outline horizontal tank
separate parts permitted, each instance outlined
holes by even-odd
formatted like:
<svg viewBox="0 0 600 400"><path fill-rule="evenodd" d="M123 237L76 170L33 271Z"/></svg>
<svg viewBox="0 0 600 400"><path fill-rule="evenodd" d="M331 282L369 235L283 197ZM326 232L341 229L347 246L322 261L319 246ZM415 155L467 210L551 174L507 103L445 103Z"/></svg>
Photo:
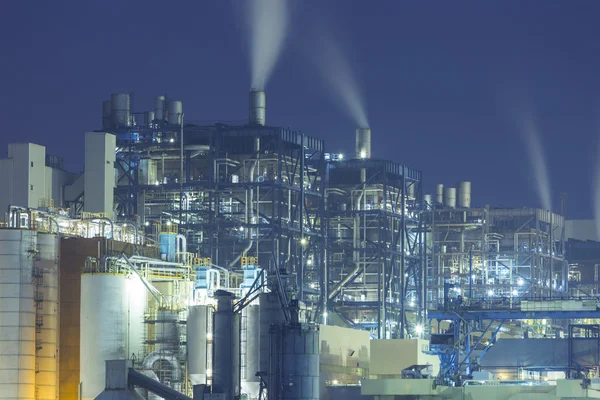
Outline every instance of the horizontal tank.
<svg viewBox="0 0 600 400"><path fill-rule="evenodd" d="M35 400L36 363L36 309L34 301L34 259L31 254L36 251L37 243L36 230L1 229L0 234L0 334L2 338L0 342L0 398Z"/></svg>

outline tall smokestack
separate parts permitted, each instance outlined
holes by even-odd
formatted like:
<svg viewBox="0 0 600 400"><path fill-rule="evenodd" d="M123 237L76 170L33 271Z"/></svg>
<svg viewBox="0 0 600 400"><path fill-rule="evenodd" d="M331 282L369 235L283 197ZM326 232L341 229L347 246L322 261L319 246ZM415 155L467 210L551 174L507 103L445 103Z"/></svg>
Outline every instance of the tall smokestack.
<svg viewBox="0 0 600 400"><path fill-rule="evenodd" d="M367 159L371 157L371 132L370 128L357 128L356 131L356 158Z"/></svg>
<svg viewBox="0 0 600 400"><path fill-rule="evenodd" d="M257 125L264 126L266 123L266 95L264 91L254 90L256 89L251 89L249 96L249 125Z"/></svg>

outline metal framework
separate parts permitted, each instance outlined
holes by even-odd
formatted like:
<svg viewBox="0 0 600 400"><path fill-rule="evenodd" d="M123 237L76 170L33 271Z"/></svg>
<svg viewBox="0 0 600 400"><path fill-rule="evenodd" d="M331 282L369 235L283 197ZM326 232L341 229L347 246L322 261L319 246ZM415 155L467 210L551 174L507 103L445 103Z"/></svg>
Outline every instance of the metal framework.
<svg viewBox="0 0 600 400"><path fill-rule="evenodd" d="M357 159L344 161L338 159L329 161L327 171L327 212L328 216L327 247L328 252L327 293L329 311L335 312L352 325L371 329L377 338L405 337L407 330L407 312L414 311L420 321L424 304L423 293L425 254L425 233L421 211L422 185L421 172L393 162L373 159Z"/></svg>
<svg viewBox="0 0 600 400"><path fill-rule="evenodd" d="M325 209L324 188L325 164L322 141L303 134L283 128L241 125L236 126L221 124L206 126L188 123L179 125L157 125L156 121L149 125L139 125L117 131L117 165L119 173L116 194L118 215L122 218L135 221L150 235L167 222L179 225L179 233L187 238L187 250L212 259L213 264L229 269L239 270L241 258L245 256L257 257L260 266L270 271L277 266L295 274L295 294L297 298L322 308L321 290L325 265Z"/></svg>
<svg viewBox="0 0 600 400"><path fill-rule="evenodd" d="M437 207L428 214L428 225L431 229L430 244L433 261L429 267L428 275L429 279L428 308L436 309L446 302L482 303L508 306L522 298L564 296L567 285L567 266L564 255L564 218L557 214L538 209L513 209L471 208L461 209ZM448 297L444 300L444 284L453 285Z"/></svg>

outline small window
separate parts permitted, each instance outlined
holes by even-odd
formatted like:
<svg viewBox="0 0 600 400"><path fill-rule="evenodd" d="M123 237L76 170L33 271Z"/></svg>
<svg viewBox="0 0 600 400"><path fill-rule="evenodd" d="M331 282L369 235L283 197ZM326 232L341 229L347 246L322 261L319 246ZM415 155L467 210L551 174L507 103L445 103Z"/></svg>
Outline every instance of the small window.
<svg viewBox="0 0 600 400"><path fill-rule="evenodd" d="M30 163L32 168L34 165L33 161Z"/></svg>
<svg viewBox="0 0 600 400"><path fill-rule="evenodd" d="M30 190L34 191L32 190L34 190L33 185L30 185Z"/></svg>

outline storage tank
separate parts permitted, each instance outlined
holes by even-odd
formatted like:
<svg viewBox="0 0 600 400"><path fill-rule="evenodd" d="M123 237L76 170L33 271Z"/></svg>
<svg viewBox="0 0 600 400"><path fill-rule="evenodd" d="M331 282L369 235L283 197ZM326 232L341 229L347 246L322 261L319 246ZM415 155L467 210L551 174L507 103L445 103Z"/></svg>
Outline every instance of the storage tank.
<svg viewBox="0 0 600 400"><path fill-rule="evenodd" d="M144 124L147 126L153 125L152 124L155 118L155 112L151 111L146 111L144 114Z"/></svg>
<svg viewBox="0 0 600 400"><path fill-rule="evenodd" d="M178 312L167 310L159 310L157 313L155 325L155 338L157 350L168 351L175 353L179 352L179 345L180 343L178 322L179 324Z"/></svg>
<svg viewBox="0 0 600 400"><path fill-rule="evenodd" d="M264 126L266 123L266 95L264 91L254 90L256 89L251 89L249 96L249 125L257 125Z"/></svg>
<svg viewBox="0 0 600 400"><path fill-rule="evenodd" d="M155 119L158 121L162 121L165 119L164 116L165 100L165 96L156 96L155 98L154 113Z"/></svg>
<svg viewBox="0 0 600 400"><path fill-rule="evenodd" d="M444 203L444 185L442 184L437 184L436 187L436 193L435 204L438 205L443 205Z"/></svg>
<svg viewBox="0 0 600 400"><path fill-rule="evenodd" d="M356 154L356 158L367 159L371 158L371 130L368 128L357 128L356 131L356 139L355 144Z"/></svg>
<svg viewBox="0 0 600 400"><path fill-rule="evenodd" d="M424 202L426 207L431 207L432 205L432 195L430 194L426 194L423 196L423 200Z"/></svg>
<svg viewBox="0 0 600 400"><path fill-rule="evenodd" d="M233 313L233 294L222 291L218 291L214 294L218 304L217 309L213 315L213 365L212 383L213 393L220 393L225 395L229 400L238 397L240 392L240 319L239 313Z"/></svg>
<svg viewBox="0 0 600 400"><path fill-rule="evenodd" d="M285 319L279 298L276 293L272 292L267 293L261 293L259 297L260 333L259 337L260 357L260 371L269 371L270 339L270 329L272 325L284 323Z"/></svg>
<svg viewBox="0 0 600 400"><path fill-rule="evenodd" d="M134 350L129 348L130 337L144 328L137 326L137 316L141 311L129 308L137 304L132 301L136 291L132 290L133 283L125 274L113 272L93 273L88 272L81 275L80 336L80 367L81 399L93 399L104 390L105 372L105 361L110 360L127 359ZM135 275L132 279L138 279Z"/></svg>
<svg viewBox="0 0 600 400"><path fill-rule="evenodd" d="M458 195L459 207L464 208L471 208L471 182L467 181L461 181L458 185Z"/></svg>
<svg viewBox="0 0 600 400"><path fill-rule="evenodd" d="M241 324L241 392L248 395L248 398L257 399L260 391L260 377L255 376L257 372L261 371L260 366L260 306L257 304L252 304L242 309Z"/></svg>
<svg viewBox="0 0 600 400"><path fill-rule="evenodd" d="M282 372L281 376L282 398L285 400L319 400L319 334L318 327L303 325L284 328L282 332Z"/></svg>
<svg viewBox="0 0 600 400"><path fill-rule="evenodd" d="M102 128L105 129L110 129L112 126L112 120L111 116L112 110L112 104L110 100L102 102Z"/></svg>
<svg viewBox="0 0 600 400"><path fill-rule="evenodd" d="M112 122L114 127L129 127L131 123L130 110L130 95L127 93L116 93L111 95L111 112Z"/></svg>
<svg viewBox="0 0 600 400"><path fill-rule="evenodd" d="M37 245L36 231L13 229L0 229L0 334L3 338L0 342L0 397L31 400L35 400L36 358L36 309L34 301L34 255Z"/></svg>
<svg viewBox="0 0 600 400"><path fill-rule="evenodd" d="M58 277L59 253L59 235L39 232L37 237L38 259L35 263L35 267L41 277L37 286L38 299L37 314L38 331L37 336L37 348L36 357L37 371L35 386L38 400L57 400L58 366Z"/></svg>
<svg viewBox="0 0 600 400"><path fill-rule="evenodd" d="M145 333L145 315L147 306L148 292L145 285L137 275L132 275L126 280L127 297L129 314L128 317L128 350L127 357L130 359L140 360L144 357L145 349L144 340L146 336Z"/></svg>
<svg viewBox="0 0 600 400"><path fill-rule="evenodd" d="M209 306L205 305L197 305L189 307L186 325L187 332L186 336L187 344L188 377L193 385L206 384L207 376L207 351L208 341L210 310Z"/></svg>
<svg viewBox="0 0 600 400"><path fill-rule="evenodd" d="M448 208L455 208L456 206L456 188L445 188L444 193L444 206Z"/></svg>
<svg viewBox="0 0 600 400"><path fill-rule="evenodd" d="M183 116L182 106L182 102L177 100L168 100L168 112L167 117L169 125L181 125Z"/></svg>

